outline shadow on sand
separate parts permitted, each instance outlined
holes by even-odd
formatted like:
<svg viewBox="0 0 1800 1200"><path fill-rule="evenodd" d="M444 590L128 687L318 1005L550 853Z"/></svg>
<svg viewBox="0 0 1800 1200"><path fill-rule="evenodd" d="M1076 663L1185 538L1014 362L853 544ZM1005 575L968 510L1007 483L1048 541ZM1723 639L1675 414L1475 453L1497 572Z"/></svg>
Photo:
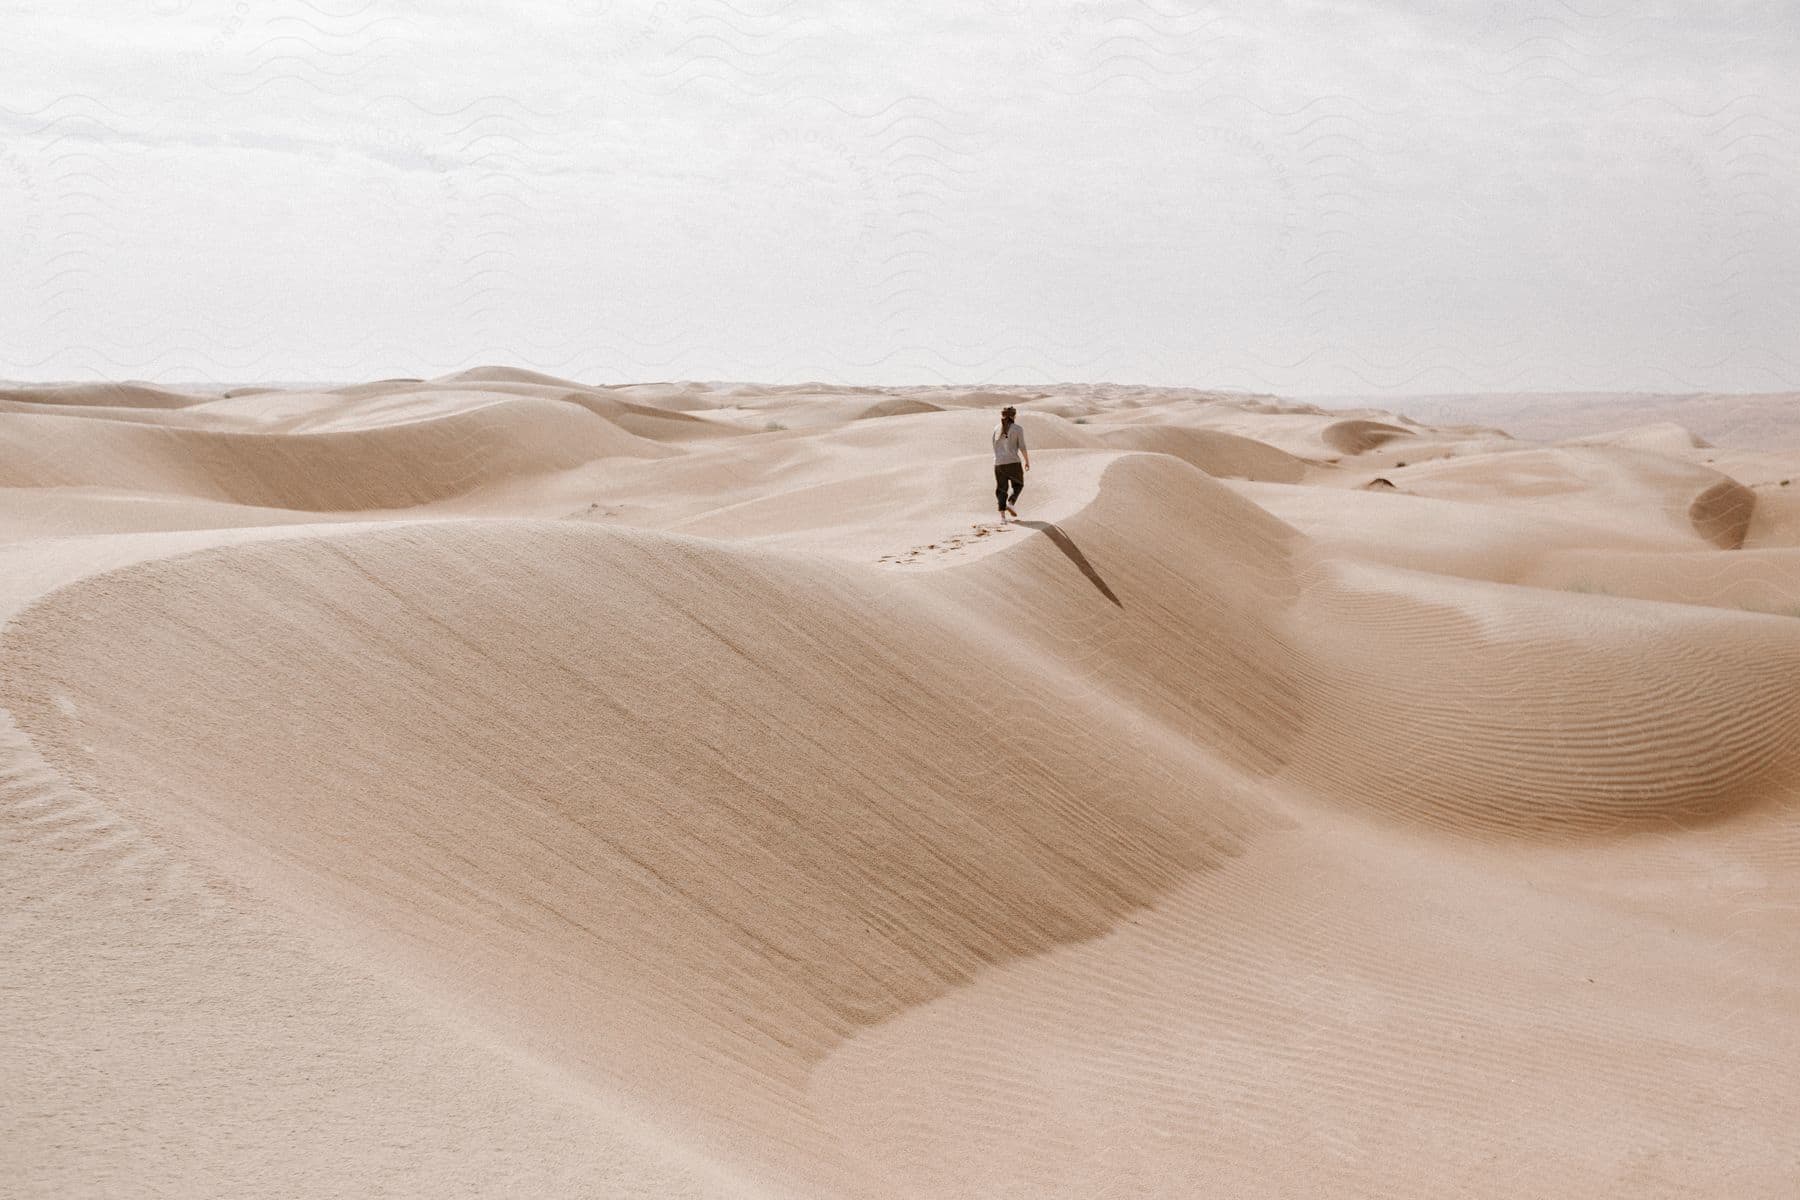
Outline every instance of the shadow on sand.
<svg viewBox="0 0 1800 1200"><path fill-rule="evenodd" d="M1123 608L1122 603L1097 572L1086 557L1065 532L1053 523L1029 520L1018 520L1017 524L1043 532L1101 593L1117 607Z"/></svg>

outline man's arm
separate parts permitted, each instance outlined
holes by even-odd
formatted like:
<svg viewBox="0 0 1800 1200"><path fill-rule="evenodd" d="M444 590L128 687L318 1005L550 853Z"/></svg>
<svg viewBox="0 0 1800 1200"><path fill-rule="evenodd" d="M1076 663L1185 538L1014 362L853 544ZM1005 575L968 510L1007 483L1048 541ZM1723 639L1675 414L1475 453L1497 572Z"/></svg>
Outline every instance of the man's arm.
<svg viewBox="0 0 1800 1200"><path fill-rule="evenodd" d="M1022 426L1018 426L1019 444L1019 450L1024 471L1030 471L1029 453L1026 447Z"/></svg>

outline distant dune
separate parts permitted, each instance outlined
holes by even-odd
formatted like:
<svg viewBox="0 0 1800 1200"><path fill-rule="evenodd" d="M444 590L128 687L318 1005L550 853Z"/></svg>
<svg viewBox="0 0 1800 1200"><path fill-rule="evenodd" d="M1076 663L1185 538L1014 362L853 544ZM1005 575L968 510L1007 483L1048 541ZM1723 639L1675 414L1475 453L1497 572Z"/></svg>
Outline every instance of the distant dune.
<svg viewBox="0 0 1800 1200"><path fill-rule="evenodd" d="M1698 437L1708 443L1745 449L1800 448L1800 392L1738 394L1564 393L1432 395L1395 398L1333 398L1329 403L1380 403L1431 425L1474 424L1500 426L1516 436L1542 440L1562 440L1609 434L1619 441L1646 436L1632 430L1672 430L1679 441Z"/></svg>
<svg viewBox="0 0 1800 1200"><path fill-rule="evenodd" d="M1148 387L892 388L668 382L606 387L491 366L436 380L218 390L51 384L0 388L0 948L0 1123L7 1194L23 1196L1753 1197L1800 1195L1800 450L1800 411L1746 398L1552 405L1542 397L1387 411ZM995 518L988 433L1005 403L1018 406L1032 458L1017 522Z"/></svg>

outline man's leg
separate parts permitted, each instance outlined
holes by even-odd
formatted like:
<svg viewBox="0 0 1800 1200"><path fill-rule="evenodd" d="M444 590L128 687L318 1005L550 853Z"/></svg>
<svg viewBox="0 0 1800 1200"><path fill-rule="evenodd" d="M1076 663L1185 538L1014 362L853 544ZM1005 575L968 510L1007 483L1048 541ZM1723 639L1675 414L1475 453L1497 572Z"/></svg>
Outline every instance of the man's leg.
<svg viewBox="0 0 1800 1200"><path fill-rule="evenodd" d="M1025 481L1024 471L1022 465L1014 465L1012 476L1012 499L1016 500L1022 492Z"/></svg>
<svg viewBox="0 0 1800 1200"><path fill-rule="evenodd" d="M1007 502L1008 475L1005 466L997 463L994 468L997 504L1000 513L1004 515Z"/></svg>

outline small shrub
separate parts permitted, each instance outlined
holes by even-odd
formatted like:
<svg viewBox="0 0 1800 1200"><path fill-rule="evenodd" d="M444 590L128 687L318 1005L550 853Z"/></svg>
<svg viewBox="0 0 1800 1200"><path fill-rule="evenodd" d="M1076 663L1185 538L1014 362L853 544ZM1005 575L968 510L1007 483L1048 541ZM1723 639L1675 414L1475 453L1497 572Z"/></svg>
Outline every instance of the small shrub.
<svg viewBox="0 0 1800 1200"><path fill-rule="evenodd" d="M768 421L764 427L766 431L783 431L787 429L786 425L778 421Z"/></svg>

